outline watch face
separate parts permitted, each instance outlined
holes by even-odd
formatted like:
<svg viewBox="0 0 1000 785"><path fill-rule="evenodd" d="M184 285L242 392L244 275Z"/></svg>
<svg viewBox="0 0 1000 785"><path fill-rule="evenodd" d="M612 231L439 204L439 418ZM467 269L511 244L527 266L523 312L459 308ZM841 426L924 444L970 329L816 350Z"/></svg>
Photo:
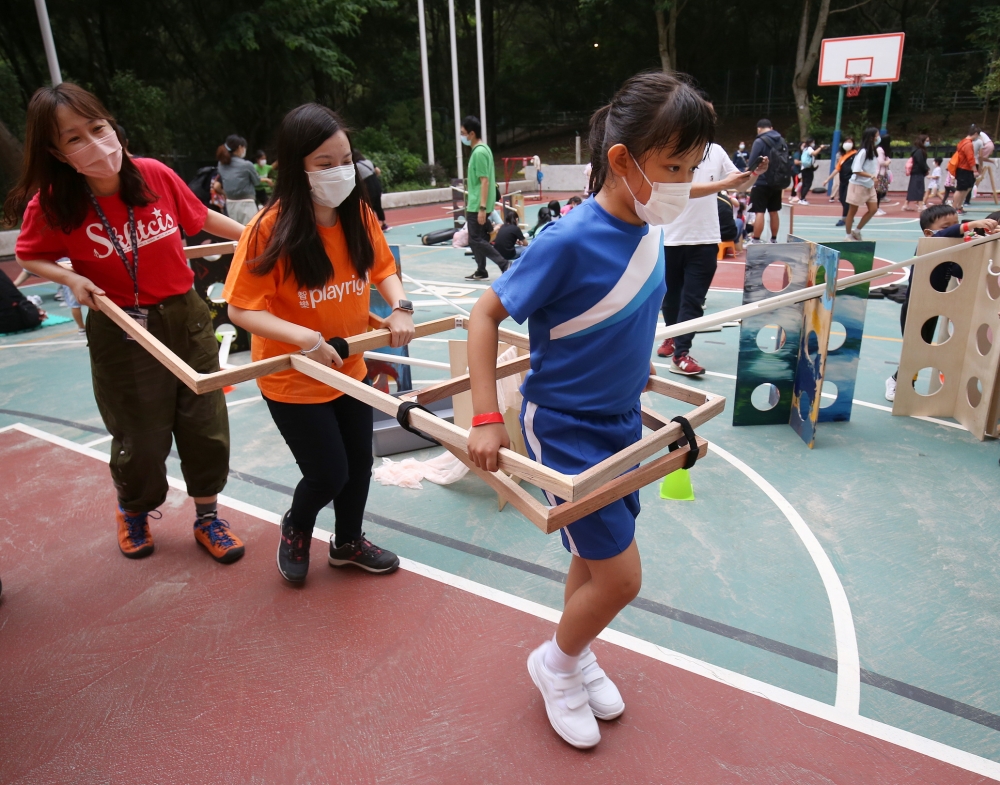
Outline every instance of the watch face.
<svg viewBox="0 0 1000 785"><path fill-rule="evenodd" d="M398 300L398 307L403 310L413 311L413 306L411 301L404 299Z"/></svg>

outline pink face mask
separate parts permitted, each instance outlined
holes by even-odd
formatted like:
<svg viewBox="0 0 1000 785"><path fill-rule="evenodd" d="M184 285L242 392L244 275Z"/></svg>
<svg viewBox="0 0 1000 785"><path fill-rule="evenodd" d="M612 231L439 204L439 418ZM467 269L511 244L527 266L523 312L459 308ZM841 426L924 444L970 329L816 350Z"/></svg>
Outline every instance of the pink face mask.
<svg viewBox="0 0 1000 785"><path fill-rule="evenodd" d="M122 161L122 148L116 134L113 132L73 152L65 154L66 159L73 168L85 177L102 178L110 177L119 173Z"/></svg>

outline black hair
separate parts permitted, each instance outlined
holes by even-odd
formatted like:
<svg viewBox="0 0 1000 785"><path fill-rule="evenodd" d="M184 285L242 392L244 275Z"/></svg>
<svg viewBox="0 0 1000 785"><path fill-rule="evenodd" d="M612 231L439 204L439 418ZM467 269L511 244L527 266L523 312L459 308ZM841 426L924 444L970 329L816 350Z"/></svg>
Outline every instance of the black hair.
<svg viewBox="0 0 1000 785"><path fill-rule="evenodd" d="M581 204L583 200L580 196L574 194L567 202L572 204L577 205Z"/></svg>
<svg viewBox="0 0 1000 785"><path fill-rule="evenodd" d="M478 139L482 139L481 125L480 120L473 115L467 115L462 121L461 126L467 131L471 131Z"/></svg>
<svg viewBox="0 0 1000 785"><path fill-rule="evenodd" d="M875 142L875 138L879 133L878 129L870 126L864 130L860 146L865 151L867 160L872 160L876 159L877 155Z"/></svg>
<svg viewBox="0 0 1000 785"><path fill-rule="evenodd" d="M980 127L974 123L970 125L967 135L968 136L978 135L980 132Z"/></svg>
<svg viewBox="0 0 1000 785"><path fill-rule="evenodd" d="M216 157L219 162L225 165L231 164L233 153L240 147L246 147L248 142L242 137L235 134L230 134L226 139L223 145L220 145L217 149Z"/></svg>
<svg viewBox="0 0 1000 785"><path fill-rule="evenodd" d="M938 220L949 215L957 213L955 208L950 205L943 205L932 205L927 207L921 212L919 222L921 231L929 229Z"/></svg>
<svg viewBox="0 0 1000 785"><path fill-rule="evenodd" d="M273 209L277 214L266 249L248 263L251 272L260 276L268 274L281 259L287 260L287 272L291 273L300 287L314 288L325 285L334 275L334 267L327 254L317 228L309 180L304 168L304 159L337 132L344 132L350 142L348 128L335 112L319 104L309 103L292 110L284 117L277 131L276 153L281 164L272 200L254 223L250 241L253 248L261 221ZM365 280L374 262L374 247L368 230L374 221L366 191L355 168L355 187L336 210L344 233L351 263L360 279Z"/></svg>
<svg viewBox="0 0 1000 785"><path fill-rule="evenodd" d="M254 160L255 161L259 160L261 158L267 158L267 156L266 151L258 149L256 153Z"/></svg>
<svg viewBox="0 0 1000 785"><path fill-rule="evenodd" d="M506 209L504 215L504 223L509 224L518 225L519 215L515 210L511 209Z"/></svg>
<svg viewBox="0 0 1000 785"><path fill-rule="evenodd" d="M362 152L356 148L352 146L351 150L352 160L356 162L364 160L368 160L366 156Z"/></svg>
<svg viewBox="0 0 1000 785"><path fill-rule="evenodd" d="M597 110L591 120L590 141L592 171L588 191L596 195L604 185L609 175L608 151L616 144L623 144L638 164L651 151L670 147L677 155L706 146L714 140L716 115L710 105L700 98L695 89L684 77L659 71L648 71L629 78L614 95L609 104Z"/></svg>
<svg viewBox="0 0 1000 785"><path fill-rule="evenodd" d="M878 145L885 152L886 156L891 158L891 136L888 131L884 134L880 134L880 141Z"/></svg>
<svg viewBox="0 0 1000 785"><path fill-rule="evenodd" d="M1000 222L1000 211L996 211L986 216L987 219L996 221Z"/></svg>
<svg viewBox="0 0 1000 785"><path fill-rule="evenodd" d="M808 146L812 146L815 145L816 140L812 137L807 137L805 141L805 142Z"/></svg>
<svg viewBox="0 0 1000 785"><path fill-rule="evenodd" d="M939 157L935 157L934 159L935 163L939 166L944 163L943 162L943 158Z"/></svg>
<svg viewBox="0 0 1000 785"><path fill-rule="evenodd" d="M543 206L539 208L535 230L552 221L552 216L548 206Z"/></svg>
<svg viewBox="0 0 1000 785"><path fill-rule="evenodd" d="M758 120L756 126L758 128L765 129L769 129L773 128L772 124L770 120L765 118L761 118L763 119Z"/></svg>
<svg viewBox="0 0 1000 785"><path fill-rule="evenodd" d="M557 200L550 200L548 203L548 207L552 218L554 219L559 217L561 213L561 203Z"/></svg>

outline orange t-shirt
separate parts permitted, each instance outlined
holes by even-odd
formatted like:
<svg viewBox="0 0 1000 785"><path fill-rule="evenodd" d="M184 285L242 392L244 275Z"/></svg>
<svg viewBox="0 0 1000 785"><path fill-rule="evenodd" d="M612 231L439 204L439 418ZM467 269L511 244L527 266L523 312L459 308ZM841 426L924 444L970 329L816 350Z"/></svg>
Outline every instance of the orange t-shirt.
<svg viewBox="0 0 1000 785"><path fill-rule="evenodd" d="M252 231L257 220L245 228L234 256L222 296L228 303L247 310L265 310L282 319L319 331L325 339L353 336L368 330L370 283L378 284L396 272L395 260L373 214L368 210L368 228L375 252L375 260L366 281L359 278L350 260L345 236L340 221L333 227L316 226L333 267L333 275L325 286L311 289L299 286L286 258L281 258L268 274L259 276L252 273L246 263L261 254L270 238L278 211L276 207L259 219L259 232ZM287 403L324 403L339 397L342 393L293 369L258 378L259 387L266 398ZM250 355L254 361L299 351L301 347L253 335ZM340 371L358 380L365 379L367 371L362 355L350 355Z"/></svg>

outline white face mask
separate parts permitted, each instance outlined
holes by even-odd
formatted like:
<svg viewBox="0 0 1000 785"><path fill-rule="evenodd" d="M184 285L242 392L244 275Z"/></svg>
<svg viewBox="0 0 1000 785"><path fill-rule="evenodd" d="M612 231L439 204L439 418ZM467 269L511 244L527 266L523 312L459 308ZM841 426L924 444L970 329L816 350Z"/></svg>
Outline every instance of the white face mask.
<svg viewBox="0 0 1000 785"><path fill-rule="evenodd" d="M849 151L853 149L853 143L851 142L845 142L842 146L845 151Z"/></svg>
<svg viewBox="0 0 1000 785"><path fill-rule="evenodd" d="M739 150L742 151L745 149L745 145L742 143L740 143L739 146Z"/></svg>
<svg viewBox="0 0 1000 785"><path fill-rule="evenodd" d="M645 204L638 201L628 184L626 179L625 184L634 200L634 205L637 216L642 220L651 225L667 225L671 223L682 213L688 202L692 183L673 183L651 182L633 157L633 161L646 181L651 187L651 195Z"/></svg>
<svg viewBox="0 0 1000 785"><path fill-rule="evenodd" d="M318 171L306 171L312 191L311 195L314 202L327 207L337 208L355 188L355 168L353 164L349 164Z"/></svg>

